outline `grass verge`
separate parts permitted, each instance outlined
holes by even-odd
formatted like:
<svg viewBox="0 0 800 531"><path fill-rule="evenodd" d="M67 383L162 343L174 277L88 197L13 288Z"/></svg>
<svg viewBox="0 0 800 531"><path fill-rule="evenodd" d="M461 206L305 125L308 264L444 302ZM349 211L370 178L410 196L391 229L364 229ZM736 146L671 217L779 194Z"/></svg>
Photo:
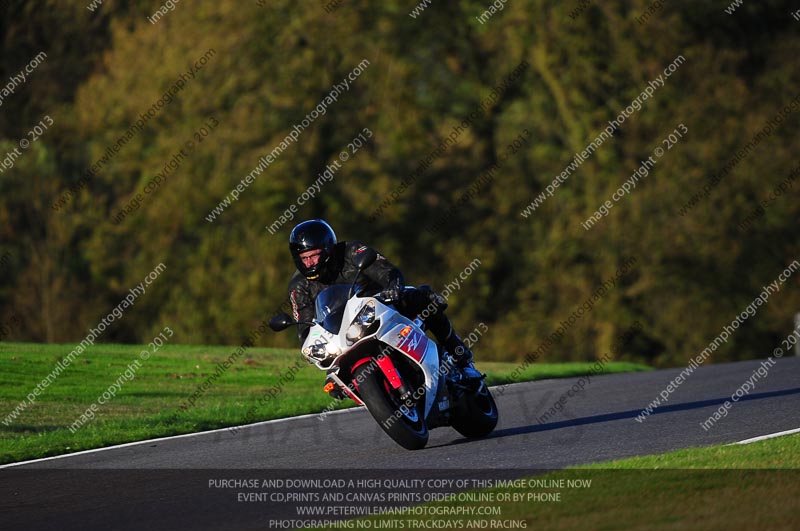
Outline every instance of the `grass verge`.
<svg viewBox="0 0 800 531"><path fill-rule="evenodd" d="M141 362L132 380L119 379L144 348L133 345L95 345L86 350L13 420L8 417L74 346L19 343L0 343L0 464L66 453L144 439L206 430L321 411L328 407L342 408L353 406L351 401L333 403L322 389L323 373L300 358L297 350L250 348L227 368L219 365L229 358L237 347L166 345ZM590 373L590 363L530 365L515 381L575 376ZM490 384L509 383L509 374L518 366L513 363L488 362L480 364L481 369L490 373ZM120 382L114 396L91 413L95 416L73 433L68 428L116 382ZM649 369L645 366L628 363L610 363L603 365L604 372L623 372ZM195 392L200 393L194 403L184 410L179 407ZM272 392L278 398L266 400Z"/></svg>
<svg viewBox="0 0 800 531"><path fill-rule="evenodd" d="M687 449L659 455L638 457L565 469L525 478L520 484L467 492L445 502L425 504L433 509L425 513L441 516L419 516L396 514L374 517L367 527L380 528L378 521L391 522L394 528L414 529L420 518L436 519L438 529L540 529L568 531L635 529L657 530L697 529L708 530L751 529L798 529L800 509L800 434L743 445L730 445ZM488 516L442 516L446 507L499 507L499 514Z"/></svg>

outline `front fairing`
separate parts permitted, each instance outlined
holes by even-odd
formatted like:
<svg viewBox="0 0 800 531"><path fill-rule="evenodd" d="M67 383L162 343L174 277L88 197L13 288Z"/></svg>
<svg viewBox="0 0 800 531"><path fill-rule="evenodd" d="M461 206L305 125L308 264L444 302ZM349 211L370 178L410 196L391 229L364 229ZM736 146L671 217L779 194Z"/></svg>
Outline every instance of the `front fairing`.
<svg viewBox="0 0 800 531"><path fill-rule="evenodd" d="M389 306L372 297L360 297L356 295L347 300L348 287L332 286L322 292L317 301L317 317L303 345L303 354L321 369L331 371L342 365L346 366L357 362L353 357L361 357L368 353L373 357L391 351L407 357L422 368L425 379L425 417L429 414L435 401L441 375L437 345L413 322ZM347 340L347 330L368 301L375 307L375 319L378 325L374 331L352 343ZM314 349L325 359L318 359L308 356L309 349ZM350 379L345 375L340 375L345 383Z"/></svg>

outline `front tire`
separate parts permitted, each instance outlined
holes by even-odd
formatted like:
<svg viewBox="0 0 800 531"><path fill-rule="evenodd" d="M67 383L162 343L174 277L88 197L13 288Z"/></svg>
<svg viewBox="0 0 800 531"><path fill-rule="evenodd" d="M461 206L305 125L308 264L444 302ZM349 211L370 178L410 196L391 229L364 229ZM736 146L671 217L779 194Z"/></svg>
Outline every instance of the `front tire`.
<svg viewBox="0 0 800 531"><path fill-rule="evenodd" d="M354 380L360 382L358 386L360 396L368 410L384 431L397 443L408 450L415 450L423 448L427 444L429 433L418 403L411 411L405 409L396 397L385 376L376 363L372 361L358 367L354 373Z"/></svg>
<svg viewBox="0 0 800 531"><path fill-rule="evenodd" d="M451 426L465 437L472 438L484 437L493 431L497 424L499 417L498 409L492 395L485 383L481 382L480 388L464 396L457 415L453 419Z"/></svg>

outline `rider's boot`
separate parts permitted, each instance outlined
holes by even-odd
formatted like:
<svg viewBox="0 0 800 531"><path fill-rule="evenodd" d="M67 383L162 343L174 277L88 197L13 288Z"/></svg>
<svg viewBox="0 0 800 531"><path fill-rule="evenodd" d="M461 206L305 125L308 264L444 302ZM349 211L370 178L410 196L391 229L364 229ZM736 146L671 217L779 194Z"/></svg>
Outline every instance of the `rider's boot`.
<svg viewBox="0 0 800 531"><path fill-rule="evenodd" d="M429 328L435 336L437 340L451 356L467 378L480 378L481 374L473 366L474 356L472 352L455 332L450 321L443 313L439 313L429 320Z"/></svg>
<svg viewBox="0 0 800 531"><path fill-rule="evenodd" d="M467 347L459 336L454 331L445 343L445 348L451 353L457 365L468 380L480 380L483 376L474 366L474 356L471 350Z"/></svg>

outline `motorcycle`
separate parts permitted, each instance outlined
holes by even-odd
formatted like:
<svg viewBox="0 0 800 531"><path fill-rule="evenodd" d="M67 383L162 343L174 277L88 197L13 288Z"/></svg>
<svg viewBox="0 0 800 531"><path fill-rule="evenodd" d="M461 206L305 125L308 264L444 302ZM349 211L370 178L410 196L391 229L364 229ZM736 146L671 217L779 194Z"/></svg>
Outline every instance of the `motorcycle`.
<svg viewBox="0 0 800 531"><path fill-rule="evenodd" d="M424 323L418 318L411 320L399 313L383 295L361 296L355 287L361 272L376 260L377 254L370 248L359 255L356 263L358 273L352 285L336 284L324 289L316 299L314 320L301 350L308 361L327 373L324 391L337 398L348 397L360 405L364 405L385 432L399 445L410 450L422 449L427 443L430 429L449 425L467 438L483 437L493 431L498 421L498 408L485 382L485 376L471 366L459 368L449 353L425 334ZM285 313L272 318L269 326L275 331L280 331L298 323Z"/></svg>

